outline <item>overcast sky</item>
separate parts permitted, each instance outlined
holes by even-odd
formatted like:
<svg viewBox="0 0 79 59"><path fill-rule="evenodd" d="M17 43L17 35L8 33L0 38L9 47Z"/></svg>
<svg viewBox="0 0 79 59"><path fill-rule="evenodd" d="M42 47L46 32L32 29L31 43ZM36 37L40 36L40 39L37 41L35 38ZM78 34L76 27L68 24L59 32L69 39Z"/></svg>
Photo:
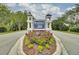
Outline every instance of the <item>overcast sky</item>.
<svg viewBox="0 0 79 59"><path fill-rule="evenodd" d="M15 11L25 11L23 10L31 11L35 18L43 19L46 14L48 13L52 14L52 16L53 18L62 16L62 13L63 15L66 10L70 10L70 9L74 8L74 4L69 4L67 3L63 4L65 3L61 4L62 3L58 4L60 3L56 4L58 3L52 4L54 3L44 4L46 3L43 4L39 3L33 4L35 3L31 4L33 3L24 4L26 3L22 4L24 3L10 3L6 5L12 10Z"/></svg>

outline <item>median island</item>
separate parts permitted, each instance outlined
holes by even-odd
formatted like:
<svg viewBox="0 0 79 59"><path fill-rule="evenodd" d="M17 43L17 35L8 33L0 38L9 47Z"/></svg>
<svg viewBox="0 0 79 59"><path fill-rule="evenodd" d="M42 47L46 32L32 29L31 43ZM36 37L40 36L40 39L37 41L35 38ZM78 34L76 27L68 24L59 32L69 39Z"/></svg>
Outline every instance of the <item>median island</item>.
<svg viewBox="0 0 79 59"><path fill-rule="evenodd" d="M23 50L25 54L30 55L40 55L40 54L44 55L48 55L53 54L56 50L56 42L53 36L53 34L48 31L42 30L34 30L31 32L26 33L25 38L24 36L23 46Z"/></svg>

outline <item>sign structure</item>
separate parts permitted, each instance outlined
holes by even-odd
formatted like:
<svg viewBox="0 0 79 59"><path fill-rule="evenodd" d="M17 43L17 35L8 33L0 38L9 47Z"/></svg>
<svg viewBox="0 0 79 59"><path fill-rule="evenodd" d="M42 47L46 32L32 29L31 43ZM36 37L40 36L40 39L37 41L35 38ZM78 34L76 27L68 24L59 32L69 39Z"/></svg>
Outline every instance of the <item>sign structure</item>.
<svg viewBox="0 0 79 59"><path fill-rule="evenodd" d="M27 26L27 30L51 30L51 21L52 23L51 16L53 15L47 14L45 17L45 19L35 19L33 15L32 15L30 11L28 14Z"/></svg>
<svg viewBox="0 0 79 59"><path fill-rule="evenodd" d="M45 21L34 21L34 25L33 25L35 29L44 29L45 27Z"/></svg>

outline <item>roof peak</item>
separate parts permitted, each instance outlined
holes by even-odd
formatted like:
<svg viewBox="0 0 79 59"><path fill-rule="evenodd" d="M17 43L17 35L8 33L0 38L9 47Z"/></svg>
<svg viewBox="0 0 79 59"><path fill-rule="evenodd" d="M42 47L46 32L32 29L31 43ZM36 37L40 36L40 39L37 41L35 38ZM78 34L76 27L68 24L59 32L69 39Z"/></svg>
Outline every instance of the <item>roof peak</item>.
<svg viewBox="0 0 79 59"><path fill-rule="evenodd" d="M48 13L46 16L52 16L52 15Z"/></svg>

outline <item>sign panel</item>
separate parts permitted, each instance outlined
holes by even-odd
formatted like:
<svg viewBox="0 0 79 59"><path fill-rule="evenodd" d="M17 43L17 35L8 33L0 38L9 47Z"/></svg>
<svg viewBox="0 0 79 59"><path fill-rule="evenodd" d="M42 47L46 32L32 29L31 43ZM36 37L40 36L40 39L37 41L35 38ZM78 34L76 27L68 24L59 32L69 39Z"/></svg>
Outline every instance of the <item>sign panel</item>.
<svg viewBox="0 0 79 59"><path fill-rule="evenodd" d="M34 21L34 28L37 29L44 29L45 27L45 22L43 21Z"/></svg>

